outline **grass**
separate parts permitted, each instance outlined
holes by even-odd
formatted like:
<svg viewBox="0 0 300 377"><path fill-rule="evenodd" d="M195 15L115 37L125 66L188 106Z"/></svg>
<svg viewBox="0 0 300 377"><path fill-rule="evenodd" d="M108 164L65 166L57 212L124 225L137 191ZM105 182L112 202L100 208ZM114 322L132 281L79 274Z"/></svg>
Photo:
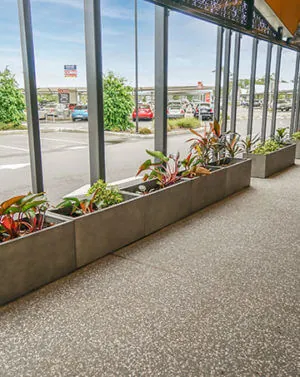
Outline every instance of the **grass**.
<svg viewBox="0 0 300 377"><path fill-rule="evenodd" d="M152 133L151 129L145 127L140 129L139 130L139 134L147 135L148 134L152 134Z"/></svg>
<svg viewBox="0 0 300 377"><path fill-rule="evenodd" d="M22 125L16 125L9 123L8 124L0 122L0 131L13 130L27 130L27 127Z"/></svg>
<svg viewBox="0 0 300 377"><path fill-rule="evenodd" d="M168 120L168 130L172 130L182 128L187 129L194 128L198 128L200 127L200 123L198 119L192 118L182 118L178 119Z"/></svg>

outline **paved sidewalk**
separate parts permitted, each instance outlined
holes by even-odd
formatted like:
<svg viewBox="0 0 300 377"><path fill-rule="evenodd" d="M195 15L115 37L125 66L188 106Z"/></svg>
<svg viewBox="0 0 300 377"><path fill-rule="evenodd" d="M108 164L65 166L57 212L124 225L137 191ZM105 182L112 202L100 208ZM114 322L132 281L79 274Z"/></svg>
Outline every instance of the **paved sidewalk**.
<svg viewBox="0 0 300 377"><path fill-rule="evenodd" d="M252 179L252 187L98 261L3 308L0 312L0 377L34 377L61 376L65 377L124 376L208 377L212 376L259 377L299 376L299 317L300 191L300 163L284 172L266 180Z"/></svg>

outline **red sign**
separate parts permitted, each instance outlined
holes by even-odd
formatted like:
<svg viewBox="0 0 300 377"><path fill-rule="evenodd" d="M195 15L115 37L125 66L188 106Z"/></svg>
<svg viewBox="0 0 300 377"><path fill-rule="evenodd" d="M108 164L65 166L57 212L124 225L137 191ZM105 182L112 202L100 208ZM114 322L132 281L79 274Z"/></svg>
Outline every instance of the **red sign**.
<svg viewBox="0 0 300 377"><path fill-rule="evenodd" d="M205 93L205 102L210 103L211 102L210 99L211 99L210 96L211 98L210 92L206 92L208 93Z"/></svg>
<svg viewBox="0 0 300 377"><path fill-rule="evenodd" d="M77 65L64 65L64 77L77 77Z"/></svg>
<svg viewBox="0 0 300 377"><path fill-rule="evenodd" d="M58 88L58 93L61 94L69 94L69 89L62 89Z"/></svg>
<svg viewBox="0 0 300 377"><path fill-rule="evenodd" d="M199 81L197 84L198 88L199 89L203 89L204 85L203 87L203 83Z"/></svg>

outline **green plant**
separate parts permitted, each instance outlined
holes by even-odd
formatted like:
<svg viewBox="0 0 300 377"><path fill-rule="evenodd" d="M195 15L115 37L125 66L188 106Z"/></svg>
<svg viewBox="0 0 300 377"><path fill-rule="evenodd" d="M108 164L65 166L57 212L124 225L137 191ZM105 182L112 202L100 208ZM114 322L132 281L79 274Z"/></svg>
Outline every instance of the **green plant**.
<svg viewBox="0 0 300 377"><path fill-rule="evenodd" d="M265 144L261 143L252 151L252 153L257 154L261 154L265 155L280 149L281 146L277 141L270 139L263 143Z"/></svg>
<svg viewBox="0 0 300 377"><path fill-rule="evenodd" d="M146 127L139 129L139 134L145 134L143 135L151 134L152 134L152 133L151 129L150 129Z"/></svg>
<svg viewBox="0 0 300 377"><path fill-rule="evenodd" d="M0 131L11 130L27 130L27 127L22 125L15 125L12 123L6 123L8 124L0 122Z"/></svg>
<svg viewBox="0 0 300 377"><path fill-rule="evenodd" d="M242 151L242 149L239 142L239 135L230 133L232 134L228 134L228 138L225 139L225 149L228 154L230 158L233 158Z"/></svg>
<svg viewBox="0 0 300 377"><path fill-rule="evenodd" d="M8 240L20 237L27 234L40 230L44 227L45 213L49 205L48 202L43 193L33 194L29 193L28 195L24 195L13 197L0 204L0 242L8 241Z"/></svg>
<svg viewBox="0 0 300 377"><path fill-rule="evenodd" d="M292 137L295 141L296 140L300 140L300 131L296 132L292 135Z"/></svg>
<svg viewBox="0 0 300 377"><path fill-rule="evenodd" d="M179 172L180 163L179 158L179 154L166 156L160 151L152 151L146 150L147 154L155 158L156 161L152 162L151 158L147 160L140 166L136 175L139 175L141 172L149 170L150 171L149 175L148 173L144 174L143 181L151 180L152 179L156 179L158 184L161 188L166 187L175 183L181 179Z"/></svg>
<svg viewBox="0 0 300 377"><path fill-rule="evenodd" d="M278 128L276 131L276 133L274 139L275 141L282 145L286 144L289 141L289 137L287 128Z"/></svg>
<svg viewBox="0 0 300 377"><path fill-rule="evenodd" d="M99 180L95 183L94 183L88 191L88 195L94 194L95 196L94 198L98 208L105 208L115 204L121 203L123 201L123 197L122 195L117 188L109 186L103 180Z"/></svg>
<svg viewBox="0 0 300 377"><path fill-rule="evenodd" d="M14 76L8 68L6 67L4 71L0 73L0 122L7 124L10 123L15 126L20 126L22 122L25 118L24 113L25 107L24 98L21 92L18 88L18 85L16 81Z"/></svg>
<svg viewBox="0 0 300 377"><path fill-rule="evenodd" d="M110 72L104 76L104 125L106 130L113 130L124 131L134 127L133 123L129 119L134 105L132 97L132 88L126 85L125 79L117 76Z"/></svg>
<svg viewBox="0 0 300 377"><path fill-rule="evenodd" d="M203 160L196 155L192 157L192 153L189 153L187 157L183 160L182 159L181 165L186 169L182 172L182 176L191 178L202 175L207 175L211 174L211 172L203 166Z"/></svg>
<svg viewBox="0 0 300 377"><path fill-rule="evenodd" d="M240 141L243 149L245 152L246 153L250 153L255 147L259 141L260 137L258 134L252 137L251 135L247 135L245 139Z"/></svg>
<svg viewBox="0 0 300 377"><path fill-rule="evenodd" d="M91 213L99 209L98 204L95 199L96 193L95 191L95 194L89 197L82 198L82 199L75 197L65 197L62 202L57 205L56 208L59 209L65 209L68 211L68 215L73 216L80 216L82 215Z"/></svg>
<svg viewBox="0 0 300 377"><path fill-rule="evenodd" d="M171 129L182 128L189 128L187 129L194 128L198 128L200 127L200 123L198 119L192 118L179 118L181 119L176 119L168 120L168 124L170 125Z"/></svg>

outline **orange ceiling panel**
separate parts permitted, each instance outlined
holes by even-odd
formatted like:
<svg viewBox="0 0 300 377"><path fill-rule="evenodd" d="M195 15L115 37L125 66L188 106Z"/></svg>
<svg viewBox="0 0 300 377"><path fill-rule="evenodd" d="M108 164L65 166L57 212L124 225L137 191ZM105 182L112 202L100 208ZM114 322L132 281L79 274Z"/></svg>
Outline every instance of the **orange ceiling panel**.
<svg viewBox="0 0 300 377"><path fill-rule="evenodd" d="M277 16L292 34L294 34L297 28L297 26L300 21L300 0L266 0L266 2L272 9Z"/></svg>

